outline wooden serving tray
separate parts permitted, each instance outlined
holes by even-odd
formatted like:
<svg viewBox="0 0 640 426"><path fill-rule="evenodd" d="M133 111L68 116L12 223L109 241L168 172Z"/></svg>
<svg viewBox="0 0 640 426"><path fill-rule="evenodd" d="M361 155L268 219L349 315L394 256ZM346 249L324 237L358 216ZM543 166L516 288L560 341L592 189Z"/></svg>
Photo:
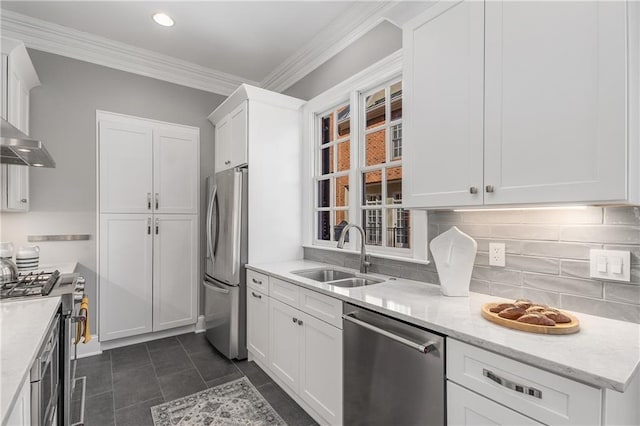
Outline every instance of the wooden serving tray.
<svg viewBox="0 0 640 426"><path fill-rule="evenodd" d="M490 321L505 327L522 331L541 334L563 335L572 334L578 332L580 327L578 319L572 315L564 311L561 311L571 319L571 323L558 323L554 326L547 326L525 323L500 317L497 313L490 312L490 309L500 303L485 303L482 307L481 313L484 318Z"/></svg>

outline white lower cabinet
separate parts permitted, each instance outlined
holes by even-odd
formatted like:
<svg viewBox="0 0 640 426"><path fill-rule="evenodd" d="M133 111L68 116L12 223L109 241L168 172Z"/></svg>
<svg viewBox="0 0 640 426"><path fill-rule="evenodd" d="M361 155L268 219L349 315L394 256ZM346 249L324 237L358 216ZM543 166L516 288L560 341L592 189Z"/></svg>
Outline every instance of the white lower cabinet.
<svg viewBox="0 0 640 426"><path fill-rule="evenodd" d="M248 287L247 300L247 344L250 357L258 362L274 380L283 385L309 414L322 424L337 425L342 424L342 330L336 321L327 321L335 316L335 304L341 302L332 298L271 277L260 275L260 281L268 281L269 287L268 294L258 291L252 286ZM298 296L299 291L313 293L313 309L309 308L310 303L303 303ZM248 281L256 277L256 272L248 271Z"/></svg>
<svg viewBox="0 0 640 426"><path fill-rule="evenodd" d="M447 385L447 425L458 426L500 425L504 426L523 425L542 425L542 424L475 393L464 388L448 380Z"/></svg>
<svg viewBox="0 0 640 426"><path fill-rule="evenodd" d="M31 424L31 409L30 405L31 401L31 385L29 380L25 380L25 383L22 385L15 403L13 407L6 417L6 423L3 425L10 426L22 426Z"/></svg>

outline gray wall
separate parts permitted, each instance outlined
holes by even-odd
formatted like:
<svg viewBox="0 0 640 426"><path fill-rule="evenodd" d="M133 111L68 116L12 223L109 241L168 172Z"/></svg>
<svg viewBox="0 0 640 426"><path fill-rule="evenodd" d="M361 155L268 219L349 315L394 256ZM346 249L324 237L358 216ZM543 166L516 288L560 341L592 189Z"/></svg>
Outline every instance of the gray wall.
<svg viewBox="0 0 640 426"><path fill-rule="evenodd" d="M213 173L213 127L206 118L226 97L39 51L29 50L31 57L42 84L31 92L30 127L31 135L41 138L57 163L56 169L31 169L31 211L27 214L3 212L1 224L2 240L12 241L17 245L26 244L26 234L91 233L90 242L69 242L41 243L41 263L77 260L81 263L81 270L87 279L89 294L95 303L96 263L96 142L95 113L97 109L199 127L201 144L200 161L202 178ZM201 180L201 206L205 204L204 184ZM95 308L92 319L95 333Z"/></svg>
<svg viewBox="0 0 640 426"><path fill-rule="evenodd" d="M402 48L402 30L388 21L384 21L363 36L282 93L308 101L312 98L343 81L396 51Z"/></svg>
<svg viewBox="0 0 640 426"><path fill-rule="evenodd" d="M632 322L640 323L640 207L590 207L583 210L472 212L433 211L428 214L430 240L455 225L478 241L478 250L471 282L471 291L509 298L526 297L536 301L571 310ZM589 279L589 250L593 248L631 251L632 257L631 283ZM425 266L374 258L375 271L388 274L438 284L435 263ZM358 258L353 255L344 256L339 253L306 249L305 258L356 267ZM506 242L506 268L494 267L488 265L488 246L490 242Z"/></svg>

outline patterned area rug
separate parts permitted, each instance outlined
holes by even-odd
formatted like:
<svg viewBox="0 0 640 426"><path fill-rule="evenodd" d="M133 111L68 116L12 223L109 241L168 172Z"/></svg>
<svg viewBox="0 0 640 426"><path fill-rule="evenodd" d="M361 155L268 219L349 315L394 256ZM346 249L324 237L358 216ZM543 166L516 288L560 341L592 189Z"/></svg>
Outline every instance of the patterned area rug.
<svg viewBox="0 0 640 426"><path fill-rule="evenodd" d="M286 424L259 392L246 377L242 378L181 398L155 406L151 408L154 426L194 426L198 425L225 426L264 426L262 425L286 426Z"/></svg>

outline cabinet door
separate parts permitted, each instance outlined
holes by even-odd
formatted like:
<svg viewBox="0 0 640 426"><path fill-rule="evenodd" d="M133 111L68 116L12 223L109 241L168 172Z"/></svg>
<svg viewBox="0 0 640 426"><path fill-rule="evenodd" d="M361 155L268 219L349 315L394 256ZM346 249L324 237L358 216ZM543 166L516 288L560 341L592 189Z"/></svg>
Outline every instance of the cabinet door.
<svg viewBox="0 0 640 426"><path fill-rule="evenodd" d="M463 1L459 2L439 2L422 15L410 22L403 28L404 74L405 93L403 151L403 198L409 207L440 207L482 204L483 164L483 53L484 28L483 2Z"/></svg>
<svg viewBox="0 0 640 426"><path fill-rule="evenodd" d="M2 166L4 170L3 172L4 184L6 187L6 193L5 191L6 200L3 200L3 204L4 210L11 211L29 211L29 167L25 166L7 164Z"/></svg>
<svg viewBox="0 0 640 426"><path fill-rule="evenodd" d="M493 192L485 192L485 204L601 201L624 200L626 196L626 2L520 2L496 1L486 2L485 169L485 185L493 185Z"/></svg>
<svg viewBox="0 0 640 426"><path fill-rule="evenodd" d="M542 424L494 402L486 398L468 390L452 382L447 381L447 424L453 426L470 425L468 426L489 425L502 425L507 426L518 425L522 426L529 425L542 425Z"/></svg>
<svg viewBox="0 0 640 426"><path fill-rule="evenodd" d="M31 408L30 404L31 400L31 384L29 380L25 380L19 391L17 398L13 407L10 412L6 416L6 423L2 423L7 426L22 426L31 424Z"/></svg>
<svg viewBox="0 0 640 426"><path fill-rule="evenodd" d="M153 194L152 167L153 157L151 128L132 125L116 122L100 121L99 125L100 213L144 213L151 212Z"/></svg>
<svg viewBox="0 0 640 426"><path fill-rule="evenodd" d="M198 262L198 250L197 215L154 215L153 242L153 331L157 331L196 323L197 316Z"/></svg>
<svg viewBox="0 0 640 426"><path fill-rule="evenodd" d="M231 132L230 151L230 167L234 167L246 164L247 163L248 131L248 101L245 101L230 113Z"/></svg>
<svg viewBox="0 0 640 426"><path fill-rule="evenodd" d="M216 173L227 169L231 167L231 124L228 116L215 125L215 171Z"/></svg>
<svg viewBox="0 0 640 426"><path fill-rule="evenodd" d="M100 214L99 289L99 311L100 325L99 332L101 342L145 333L152 331L152 219L150 215L136 214Z"/></svg>
<svg viewBox="0 0 640 426"><path fill-rule="evenodd" d="M154 184L154 208L157 213L173 213L198 214L199 153L199 139L195 133L176 130L164 130L154 130L153 152L154 162L153 168Z"/></svg>
<svg viewBox="0 0 640 426"><path fill-rule="evenodd" d="M300 346L302 329L297 322L301 316L301 312L275 299L271 298L269 304L269 364L271 371L295 392L298 392L300 365Z"/></svg>
<svg viewBox="0 0 640 426"><path fill-rule="evenodd" d="M300 359L300 383L299 394L301 398L322 416L328 424L335 425L342 424L342 331L330 325L307 314L301 313L302 318L298 325L302 328Z"/></svg>
<svg viewBox="0 0 640 426"><path fill-rule="evenodd" d="M269 360L269 297L255 289L247 288L247 345L248 349L256 359L267 365Z"/></svg>

